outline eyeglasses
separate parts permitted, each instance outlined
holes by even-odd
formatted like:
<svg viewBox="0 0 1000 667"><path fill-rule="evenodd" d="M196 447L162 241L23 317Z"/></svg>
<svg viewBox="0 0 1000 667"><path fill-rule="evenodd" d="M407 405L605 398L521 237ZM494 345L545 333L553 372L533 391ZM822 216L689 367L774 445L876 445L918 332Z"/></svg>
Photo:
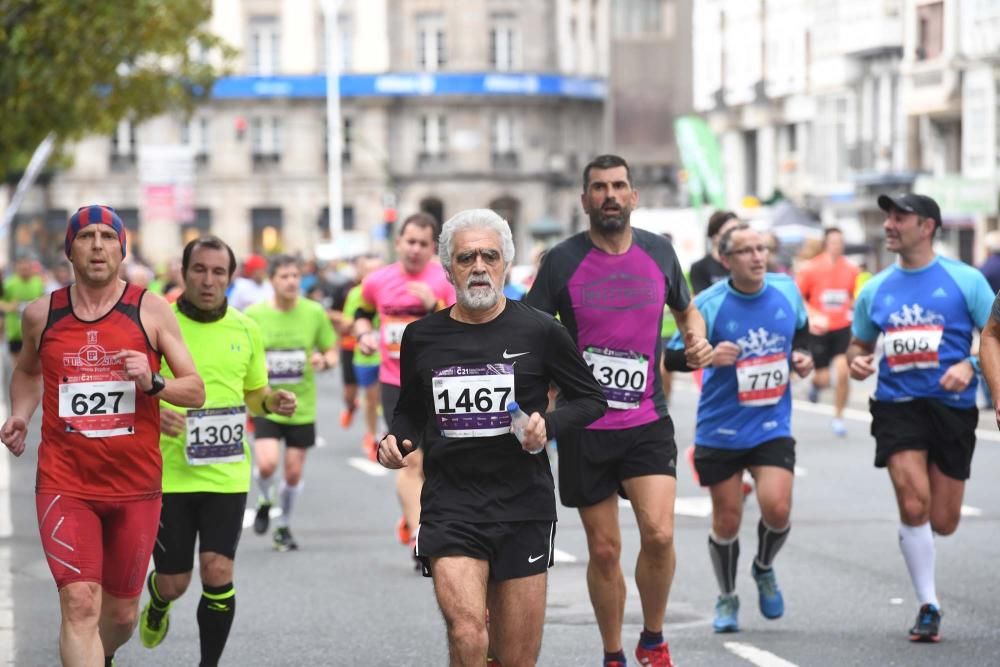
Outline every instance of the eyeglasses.
<svg viewBox="0 0 1000 667"><path fill-rule="evenodd" d="M502 259L500 251L489 249L475 249L461 252L455 255L455 262L461 266L465 267L469 267L475 264L477 256L482 258L483 262L489 266L496 266Z"/></svg>
<svg viewBox="0 0 1000 667"><path fill-rule="evenodd" d="M751 254L755 252L762 254L768 253L771 249L769 246L761 244L762 245L748 246L730 251L725 254L730 256L735 255L743 256Z"/></svg>

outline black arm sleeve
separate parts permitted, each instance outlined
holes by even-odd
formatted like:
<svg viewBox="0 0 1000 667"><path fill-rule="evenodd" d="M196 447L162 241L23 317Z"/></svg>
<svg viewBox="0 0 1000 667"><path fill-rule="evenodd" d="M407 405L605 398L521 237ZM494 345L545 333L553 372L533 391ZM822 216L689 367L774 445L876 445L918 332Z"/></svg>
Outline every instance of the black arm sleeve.
<svg viewBox="0 0 1000 667"><path fill-rule="evenodd" d="M548 375L560 388L565 402L553 411L545 415L546 431L549 438L555 438L564 428L583 428L600 418L607 411L607 402L599 385L578 351L567 330L557 322L553 321L547 337L545 357L545 367Z"/></svg>
<svg viewBox="0 0 1000 667"><path fill-rule="evenodd" d="M792 344L792 350L809 350L809 333L808 318L803 326L795 331Z"/></svg>
<svg viewBox="0 0 1000 667"><path fill-rule="evenodd" d="M664 368L668 371L675 372L691 372L694 370L687 366L685 351L682 347L682 349L668 349L664 350L662 355Z"/></svg>
<svg viewBox="0 0 1000 667"><path fill-rule="evenodd" d="M354 320L363 319L371 321L375 318L375 311L371 311L366 309L362 307L358 307L353 314Z"/></svg>
<svg viewBox="0 0 1000 667"><path fill-rule="evenodd" d="M390 433L395 436L401 452L405 455L401 444L403 440L410 440L416 447L420 445L428 417L423 401L422 382L416 365L416 352L409 327L403 333L400 352L401 373L400 371L401 389L400 397L391 420Z"/></svg>
<svg viewBox="0 0 1000 667"><path fill-rule="evenodd" d="M691 289L694 294L698 294L712 285L711 281L703 261L696 261L691 265L689 275L691 285Z"/></svg>
<svg viewBox="0 0 1000 667"><path fill-rule="evenodd" d="M551 283L552 275L551 264L552 252L544 256L529 291L523 298L523 302L551 315L556 315L556 293L552 288Z"/></svg>

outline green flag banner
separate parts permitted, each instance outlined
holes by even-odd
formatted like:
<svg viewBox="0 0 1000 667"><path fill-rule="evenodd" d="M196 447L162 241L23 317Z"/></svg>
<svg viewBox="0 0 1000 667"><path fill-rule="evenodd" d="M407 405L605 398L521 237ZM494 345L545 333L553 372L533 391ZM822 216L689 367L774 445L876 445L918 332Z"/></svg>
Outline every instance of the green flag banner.
<svg viewBox="0 0 1000 667"><path fill-rule="evenodd" d="M725 196L724 177L720 149L714 134L702 118L695 116L683 116L676 119L674 125L676 139L684 166L688 174L688 182L693 206L698 206L704 199L716 208L725 208L726 204Z"/></svg>

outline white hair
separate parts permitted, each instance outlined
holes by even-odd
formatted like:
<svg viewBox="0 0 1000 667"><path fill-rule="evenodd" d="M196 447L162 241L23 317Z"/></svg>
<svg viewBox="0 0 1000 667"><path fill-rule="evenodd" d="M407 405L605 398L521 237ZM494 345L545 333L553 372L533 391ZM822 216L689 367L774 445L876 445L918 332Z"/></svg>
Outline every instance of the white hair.
<svg viewBox="0 0 1000 667"><path fill-rule="evenodd" d="M453 249L453 239L456 232L468 229L487 229L497 233L501 241L502 254L505 265L509 267L512 264L515 252L511 229L507 221L494 211L490 209L468 209L457 214L444 223L439 240L439 256L442 266L450 273Z"/></svg>

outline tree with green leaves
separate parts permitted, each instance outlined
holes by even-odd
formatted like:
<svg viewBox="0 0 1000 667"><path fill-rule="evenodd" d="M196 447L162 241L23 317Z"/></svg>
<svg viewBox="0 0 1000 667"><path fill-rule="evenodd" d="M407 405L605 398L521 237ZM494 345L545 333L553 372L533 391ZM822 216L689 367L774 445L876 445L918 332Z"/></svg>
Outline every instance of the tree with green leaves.
<svg viewBox="0 0 1000 667"><path fill-rule="evenodd" d="M52 131L60 145L94 133L110 133L123 117L139 121L175 108L190 110L209 94L218 71L210 62L225 63L233 52L206 29L212 11L209 0L0 0L0 179L9 180L22 170L38 144Z"/></svg>

